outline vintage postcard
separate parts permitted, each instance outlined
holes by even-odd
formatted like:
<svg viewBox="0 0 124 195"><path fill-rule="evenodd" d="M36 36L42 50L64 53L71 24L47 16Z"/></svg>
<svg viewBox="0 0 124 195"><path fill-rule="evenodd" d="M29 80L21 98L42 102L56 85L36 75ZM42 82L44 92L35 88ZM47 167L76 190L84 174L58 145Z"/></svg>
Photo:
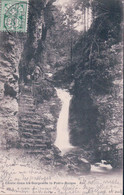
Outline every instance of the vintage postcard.
<svg viewBox="0 0 124 195"><path fill-rule="evenodd" d="M120 0L0 0L0 195L52 195L122 195L123 191L122 186L123 160L123 119L122 117L123 99L123 11L124 1Z"/></svg>

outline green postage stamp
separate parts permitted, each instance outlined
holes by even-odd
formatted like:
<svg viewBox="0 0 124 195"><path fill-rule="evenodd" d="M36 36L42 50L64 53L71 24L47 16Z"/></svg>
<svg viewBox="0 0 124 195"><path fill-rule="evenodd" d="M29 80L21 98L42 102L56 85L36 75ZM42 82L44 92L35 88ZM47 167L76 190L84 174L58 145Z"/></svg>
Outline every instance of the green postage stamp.
<svg viewBox="0 0 124 195"><path fill-rule="evenodd" d="M28 11L28 0L0 0L0 31L5 31L22 32L26 32L27 30Z"/></svg>

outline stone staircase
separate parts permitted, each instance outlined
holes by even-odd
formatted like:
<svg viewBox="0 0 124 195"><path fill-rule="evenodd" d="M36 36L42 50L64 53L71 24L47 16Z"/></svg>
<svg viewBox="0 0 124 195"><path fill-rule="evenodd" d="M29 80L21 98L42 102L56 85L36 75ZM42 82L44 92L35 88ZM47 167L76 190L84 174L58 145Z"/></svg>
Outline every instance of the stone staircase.
<svg viewBox="0 0 124 195"><path fill-rule="evenodd" d="M21 90L19 101L19 122L20 140L20 146L26 149L28 153L37 154L42 154L46 151L44 150L50 149L51 145L50 141L45 130L45 128L43 118L41 118L37 112L37 108L36 107L35 102L32 91L32 87L30 85L26 86L23 86Z"/></svg>

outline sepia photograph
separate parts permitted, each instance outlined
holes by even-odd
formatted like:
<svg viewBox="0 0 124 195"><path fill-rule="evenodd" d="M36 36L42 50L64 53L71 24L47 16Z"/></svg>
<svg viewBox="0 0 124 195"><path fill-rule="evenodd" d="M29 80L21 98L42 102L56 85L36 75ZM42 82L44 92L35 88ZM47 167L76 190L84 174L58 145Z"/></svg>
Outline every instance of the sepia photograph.
<svg viewBox="0 0 124 195"><path fill-rule="evenodd" d="M123 195L123 90L123 48L124 20L123 16L124 0L0 0L0 195L111 195Z"/></svg>

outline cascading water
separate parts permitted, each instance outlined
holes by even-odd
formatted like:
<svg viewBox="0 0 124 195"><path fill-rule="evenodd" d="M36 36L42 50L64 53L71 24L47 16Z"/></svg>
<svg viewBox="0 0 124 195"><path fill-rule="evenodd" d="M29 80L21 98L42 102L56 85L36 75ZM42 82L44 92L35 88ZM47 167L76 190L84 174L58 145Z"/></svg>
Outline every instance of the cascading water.
<svg viewBox="0 0 124 195"><path fill-rule="evenodd" d="M62 107L60 113L57 124L57 134L56 139L54 144L61 150L62 155L64 154L75 147L70 144L69 133L69 122L68 124L69 118L69 109L71 97L69 93L69 92L65 91L67 90L61 89L57 89L56 87L57 94L59 98L60 98L62 103ZM112 169L111 165L106 162L105 160L101 160L101 162L97 163L96 163L93 165L91 165L91 172L100 173L106 173L107 171L111 171ZM85 162L84 160L83 158L83 162Z"/></svg>
<svg viewBox="0 0 124 195"><path fill-rule="evenodd" d="M62 103L62 109L61 109L57 124L57 134L56 139L54 144L60 149L62 153L64 153L70 149L74 147L70 144L69 137L69 126L68 122L69 118L69 109L71 97L69 93L66 90L62 89L56 89L58 97L61 99Z"/></svg>

